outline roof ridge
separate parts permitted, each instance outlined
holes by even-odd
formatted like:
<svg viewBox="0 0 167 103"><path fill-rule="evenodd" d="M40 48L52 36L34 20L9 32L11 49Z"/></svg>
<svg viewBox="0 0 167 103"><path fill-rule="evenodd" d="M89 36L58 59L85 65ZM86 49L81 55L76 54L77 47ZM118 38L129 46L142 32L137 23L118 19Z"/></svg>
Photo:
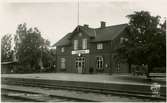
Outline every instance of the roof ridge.
<svg viewBox="0 0 167 103"><path fill-rule="evenodd" d="M118 24L107 26L103 28L100 27L96 28L89 27L85 27L81 25L78 26L89 29L103 29L116 26L124 25L128 25L128 23L121 23L123 24Z"/></svg>
<svg viewBox="0 0 167 103"><path fill-rule="evenodd" d="M98 28L95 29L104 29L108 28L113 27L124 25L128 25L128 23L122 23L124 24L113 25L107 26L103 28L100 27Z"/></svg>
<svg viewBox="0 0 167 103"><path fill-rule="evenodd" d="M95 41L99 41L112 40L120 34L126 27L127 25L128 27L128 23L122 23L124 24L119 24L115 25L107 26L103 28L95 28L87 27L79 25L76 27L79 28L91 37L96 37L92 40ZM77 29L75 28L73 32L68 33L61 39L56 43L52 46L56 45L54 46L58 45L57 46L65 45L69 44L70 40L69 42L69 37L74 34L72 33Z"/></svg>

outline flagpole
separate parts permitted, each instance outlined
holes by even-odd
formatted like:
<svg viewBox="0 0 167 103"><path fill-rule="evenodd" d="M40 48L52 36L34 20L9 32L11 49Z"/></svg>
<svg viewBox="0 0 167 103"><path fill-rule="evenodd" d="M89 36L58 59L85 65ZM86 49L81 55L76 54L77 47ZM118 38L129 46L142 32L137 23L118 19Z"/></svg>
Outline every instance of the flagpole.
<svg viewBox="0 0 167 103"><path fill-rule="evenodd" d="M78 19L77 23L79 26L79 0L78 1L78 12L77 21Z"/></svg>

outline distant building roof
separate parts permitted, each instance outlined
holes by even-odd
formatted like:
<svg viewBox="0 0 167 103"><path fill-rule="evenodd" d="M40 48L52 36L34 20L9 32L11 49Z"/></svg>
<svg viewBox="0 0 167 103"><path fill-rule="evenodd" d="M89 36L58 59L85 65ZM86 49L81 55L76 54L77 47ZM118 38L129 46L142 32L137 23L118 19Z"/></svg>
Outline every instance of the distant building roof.
<svg viewBox="0 0 167 103"><path fill-rule="evenodd" d="M78 29L79 29L84 32L91 37L93 37L95 38L91 41L95 42L106 41L115 39L119 34L123 32L123 30L129 25L127 24L119 24L121 25L106 26L108 27L100 28L93 28L82 26L79 25L72 33L69 33L63 37L63 38L53 45L54 46L61 46L70 44L70 39L72 35L73 35L75 30Z"/></svg>
<svg viewBox="0 0 167 103"><path fill-rule="evenodd" d="M12 64L17 63L17 61L10 61L6 62L1 62L1 65Z"/></svg>

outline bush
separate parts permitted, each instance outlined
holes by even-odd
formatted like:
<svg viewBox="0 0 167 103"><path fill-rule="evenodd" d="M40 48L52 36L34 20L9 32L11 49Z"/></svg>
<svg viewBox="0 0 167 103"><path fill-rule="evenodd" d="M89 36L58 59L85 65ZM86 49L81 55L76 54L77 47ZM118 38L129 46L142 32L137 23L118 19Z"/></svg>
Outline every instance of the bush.
<svg viewBox="0 0 167 103"><path fill-rule="evenodd" d="M24 64L19 64L19 66L18 64L14 70L14 73L35 73L40 71L40 70L39 66L36 66L32 67L29 65L24 65L26 64L22 65Z"/></svg>
<svg viewBox="0 0 167 103"><path fill-rule="evenodd" d="M17 68L14 69L14 73L26 73L30 72L30 68L27 66L23 65L19 65L15 67Z"/></svg>
<svg viewBox="0 0 167 103"><path fill-rule="evenodd" d="M166 73L166 67L156 67L152 69L152 72L155 73Z"/></svg>

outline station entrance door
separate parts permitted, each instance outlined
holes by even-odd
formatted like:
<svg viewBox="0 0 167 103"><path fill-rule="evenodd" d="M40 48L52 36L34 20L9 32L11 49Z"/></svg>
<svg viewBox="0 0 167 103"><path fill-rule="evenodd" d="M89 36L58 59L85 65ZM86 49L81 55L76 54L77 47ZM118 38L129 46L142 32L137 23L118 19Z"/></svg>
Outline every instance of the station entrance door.
<svg viewBox="0 0 167 103"><path fill-rule="evenodd" d="M85 67L85 57L77 57L75 61L76 68L78 73L81 73L79 74L83 73L83 71Z"/></svg>

